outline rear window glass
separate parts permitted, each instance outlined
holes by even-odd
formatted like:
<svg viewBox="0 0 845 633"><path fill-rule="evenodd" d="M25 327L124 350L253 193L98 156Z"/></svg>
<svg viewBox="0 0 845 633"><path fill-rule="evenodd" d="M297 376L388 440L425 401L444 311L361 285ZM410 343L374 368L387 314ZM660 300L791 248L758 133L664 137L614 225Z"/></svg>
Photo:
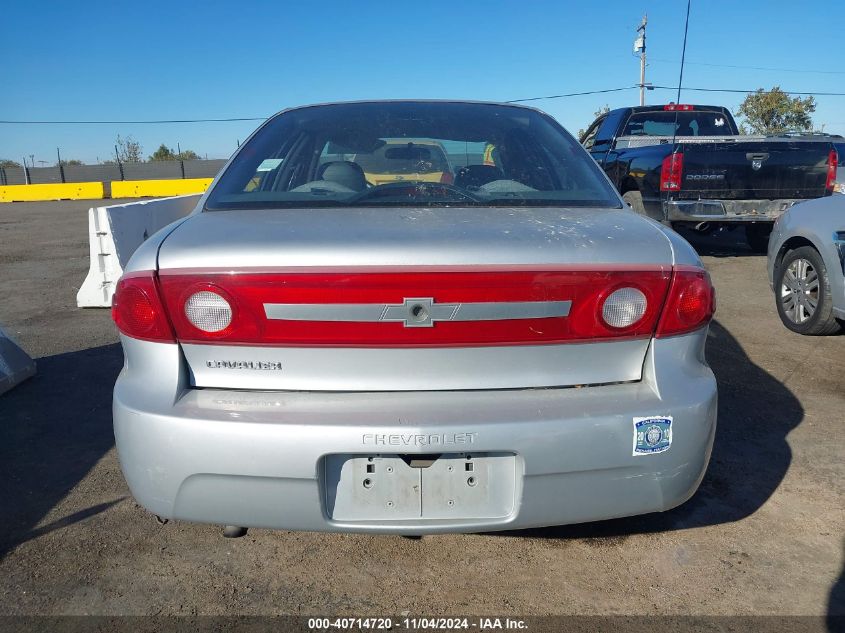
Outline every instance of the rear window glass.
<svg viewBox="0 0 845 633"><path fill-rule="evenodd" d="M307 107L284 112L267 122L242 148L206 199L206 210L219 209L328 206L554 206L619 207L618 198L602 173L575 140L544 114L526 108L489 104L413 102L374 102Z"/></svg>
<svg viewBox="0 0 845 633"><path fill-rule="evenodd" d="M733 131L725 114L721 112L704 110L700 111L683 112L665 111L635 113L630 116L623 131L623 136L720 136L733 135Z"/></svg>

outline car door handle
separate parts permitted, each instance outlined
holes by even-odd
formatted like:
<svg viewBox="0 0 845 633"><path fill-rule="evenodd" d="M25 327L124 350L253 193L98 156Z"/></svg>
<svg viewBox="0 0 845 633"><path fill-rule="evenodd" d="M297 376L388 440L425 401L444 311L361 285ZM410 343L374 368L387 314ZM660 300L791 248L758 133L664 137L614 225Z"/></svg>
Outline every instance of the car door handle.
<svg viewBox="0 0 845 633"><path fill-rule="evenodd" d="M746 153L746 159L751 161L756 160L765 161L770 157L770 153Z"/></svg>

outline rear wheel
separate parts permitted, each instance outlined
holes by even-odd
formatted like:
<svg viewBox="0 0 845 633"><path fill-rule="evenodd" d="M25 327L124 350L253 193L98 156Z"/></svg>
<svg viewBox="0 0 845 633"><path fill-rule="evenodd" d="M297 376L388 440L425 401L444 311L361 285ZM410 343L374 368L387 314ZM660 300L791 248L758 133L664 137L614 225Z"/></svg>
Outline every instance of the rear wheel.
<svg viewBox="0 0 845 633"><path fill-rule="evenodd" d="M774 282L778 313L785 326L792 331L806 335L825 335L837 332L841 328L832 311L832 301L827 271L819 254L812 246L804 246L787 253L776 270Z"/></svg>
<svg viewBox="0 0 845 633"><path fill-rule="evenodd" d="M637 191L628 191L621 196L624 202L629 205L634 212L640 215L646 215L645 209L641 192Z"/></svg>
<svg viewBox="0 0 845 633"><path fill-rule="evenodd" d="M772 226L767 224L747 224L745 227L746 239L748 246L756 253L764 254L767 252L769 239L772 230Z"/></svg>

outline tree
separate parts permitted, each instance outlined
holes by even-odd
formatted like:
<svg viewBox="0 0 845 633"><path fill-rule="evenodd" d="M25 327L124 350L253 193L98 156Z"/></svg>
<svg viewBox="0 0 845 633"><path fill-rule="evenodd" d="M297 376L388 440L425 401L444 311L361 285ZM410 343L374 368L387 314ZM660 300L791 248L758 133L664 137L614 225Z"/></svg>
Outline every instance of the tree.
<svg viewBox="0 0 845 633"><path fill-rule="evenodd" d="M810 132L813 126L811 115L816 109L815 99L811 96L804 98L798 96L791 97L777 86L768 91L761 88L747 96L737 110L736 114L744 119L741 129L742 133L749 134L777 135L792 131Z"/></svg>
<svg viewBox="0 0 845 633"><path fill-rule="evenodd" d="M150 156L148 158L149 161L170 161L178 159L175 152L164 144L161 144L157 150Z"/></svg>
<svg viewBox="0 0 845 633"><path fill-rule="evenodd" d="M116 140L117 154L118 160L125 163L136 162L143 162L143 150L141 144L130 135L124 138L118 135Z"/></svg>
<svg viewBox="0 0 845 633"><path fill-rule="evenodd" d="M77 166L85 164L80 160L76 159L72 159L64 160L64 158L61 162L62 167L63 166Z"/></svg>
<svg viewBox="0 0 845 633"><path fill-rule="evenodd" d="M156 151L150 156L148 160L153 161L186 160L193 160L201 158L193 150L184 150L179 153L174 152L173 149L168 147L162 143Z"/></svg>
<svg viewBox="0 0 845 633"><path fill-rule="evenodd" d="M611 110L607 104L594 112L594 117L593 122L601 116L606 114ZM587 130L583 128L578 130L576 137L577 139L581 139L586 131Z"/></svg>
<svg viewBox="0 0 845 633"><path fill-rule="evenodd" d="M21 164L15 161L7 159L0 159L0 168L21 168Z"/></svg>

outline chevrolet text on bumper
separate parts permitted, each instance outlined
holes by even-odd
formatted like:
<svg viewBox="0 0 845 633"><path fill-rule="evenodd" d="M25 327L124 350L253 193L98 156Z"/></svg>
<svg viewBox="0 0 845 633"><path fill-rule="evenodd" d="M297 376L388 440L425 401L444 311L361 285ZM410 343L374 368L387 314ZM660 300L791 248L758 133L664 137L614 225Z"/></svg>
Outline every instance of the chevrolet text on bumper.
<svg viewBox="0 0 845 633"><path fill-rule="evenodd" d="M536 110L513 106L452 102L372 102L299 108L274 116L243 147L188 219L155 235L138 250L118 285L112 310L127 360L114 390L114 428L121 466L134 498L160 517L244 527L414 534L512 529L581 522L667 510L693 496L707 467L716 428L717 388L703 353L715 301L709 278L691 247L674 232L629 212L590 158L558 125ZM435 142L449 159L449 171L426 160ZM367 183L359 161L383 179L395 172L398 182ZM442 172L441 183L423 179L427 169Z"/></svg>

